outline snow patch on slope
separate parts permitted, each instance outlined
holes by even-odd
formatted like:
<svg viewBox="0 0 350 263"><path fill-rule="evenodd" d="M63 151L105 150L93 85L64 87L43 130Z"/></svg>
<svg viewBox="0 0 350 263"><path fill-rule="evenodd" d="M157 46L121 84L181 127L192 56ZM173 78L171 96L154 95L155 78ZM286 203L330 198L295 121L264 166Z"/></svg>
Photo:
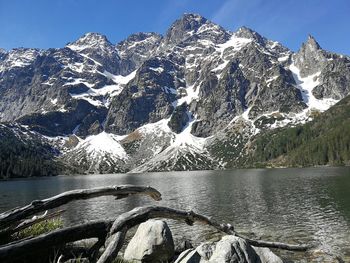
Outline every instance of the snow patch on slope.
<svg viewBox="0 0 350 263"><path fill-rule="evenodd" d="M146 162L130 171L132 173L136 173L149 171L166 164L166 168L171 170L174 165L176 165L177 161L181 158L185 159L187 164L193 162L193 158L198 160L199 162L201 157L205 158L210 159L210 155L206 152L205 147L207 138L203 138L197 137L191 134L191 130L194 120L191 120L181 133L177 134L171 131L168 125L169 119L164 119L160 121L155 123L145 125L138 129L139 132L147 136L147 134L158 133L164 132L171 135L170 145L164 149L157 150L159 151L154 151L155 155ZM185 164L182 168L183 170L187 170L188 168ZM192 158L189 158L190 155Z"/></svg>
<svg viewBox="0 0 350 263"><path fill-rule="evenodd" d="M103 132L102 133L95 135L88 136L85 140L79 142L75 149L84 149L91 158L95 158L103 156L107 154L108 155L113 158L124 160L128 159L128 156L124 149L119 142L119 141L126 136L120 136Z"/></svg>
<svg viewBox="0 0 350 263"><path fill-rule="evenodd" d="M14 49L7 53L7 57L0 64L0 72L1 72L10 68L19 68L27 66L34 62L36 58L40 53L41 52L35 49L30 49L20 48L18 49Z"/></svg>
<svg viewBox="0 0 350 263"><path fill-rule="evenodd" d="M298 89L300 90L302 94L303 100L308 106L309 109L315 109L321 111L325 111L339 101L332 99L329 98L321 99L316 99L312 92L314 88L320 84L318 78L321 73L322 72L318 72L312 75L305 77L304 78L300 76L300 70L296 67L295 63L291 64L289 68L292 73Z"/></svg>
<svg viewBox="0 0 350 263"><path fill-rule="evenodd" d="M114 75L109 72L105 71L103 73L99 72L101 74L112 80L115 84L111 85L107 85L99 89L93 88L94 84L90 84L82 79L75 79L71 82L64 84L64 86L69 85L74 85L83 84L90 88L86 91L81 93L70 93L71 97L75 99L82 99L87 101L91 104L98 107L108 107L110 103L110 98L119 95L125 85L131 80L135 77L136 71L133 72L126 76L118 75ZM97 98L102 96L104 98Z"/></svg>
<svg viewBox="0 0 350 263"><path fill-rule="evenodd" d="M226 42L222 44L219 44L216 49L221 55L222 56L225 50L229 48L233 49L233 51L238 51L244 47L244 46L253 41L251 39L238 37L234 34L233 34L231 38Z"/></svg>

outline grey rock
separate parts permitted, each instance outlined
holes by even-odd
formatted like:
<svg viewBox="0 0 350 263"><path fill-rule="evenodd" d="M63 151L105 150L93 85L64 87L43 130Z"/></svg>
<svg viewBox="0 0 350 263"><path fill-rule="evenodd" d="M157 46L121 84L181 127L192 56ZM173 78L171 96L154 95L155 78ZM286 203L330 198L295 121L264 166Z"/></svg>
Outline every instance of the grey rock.
<svg viewBox="0 0 350 263"><path fill-rule="evenodd" d="M234 236L224 236L219 242L215 243L205 243L201 245L195 249L189 249L183 252L177 259L174 263L225 263L223 262L232 263L282 263L283 261L277 256L273 253L267 248L256 248L249 245L244 239Z"/></svg>
<svg viewBox="0 0 350 263"><path fill-rule="evenodd" d="M200 120L194 123L192 127L192 134L202 137L208 137L216 131L223 129L237 114L241 114L246 107L245 94L249 86L249 81L244 77L243 73L239 67L237 61L229 63L229 64L224 71L222 77L219 81L216 75L212 74L209 76L207 80L203 81L200 87L200 99L196 107L196 111Z"/></svg>
<svg viewBox="0 0 350 263"><path fill-rule="evenodd" d="M301 77L305 77L316 73L322 69L327 61L326 53L322 50L316 39L309 34L307 42L303 43L300 49L296 55L295 53L294 60L296 65L300 70Z"/></svg>
<svg viewBox="0 0 350 263"><path fill-rule="evenodd" d="M181 105L176 107L168 123L168 125L172 131L173 131L176 133L180 133L184 128L189 121L190 119L188 111L188 106L186 103L186 102Z"/></svg>
<svg viewBox="0 0 350 263"><path fill-rule="evenodd" d="M153 33L138 33L130 35L126 40L124 40L117 44L117 49L121 58L120 66L121 68L121 72L124 73L123 75L133 71L137 68L154 53L159 46L162 39L161 35L151 32Z"/></svg>
<svg viewBox="0 0 350 263"><path fill-rule="evenodd" d="M125 260L132 260L137 262L152 263L158 263L167 262L171 260L174 255L174 244L171 232L168 226L165 221L157 220L148 220L147 222L140 224L134 236L129 243L125 251L124 256Z"/></svg>
<svg viewBox="0 0 350 263"><path fill-rule="evenodd" d="M212 263L226 262L229 263L250 263L261 262L261 261L253 248L244 240L240 238L233 236L224 236L217 244L212 256L210 257L209 262Z"/></svg>
<svg viewBox="0 0 350 263"><path fill-rule="evenodd" d="M283 260L280 258L269 249L268 248L254 247L253 248L258 256L259 256L261 262L264 263L283 263Z"/></svg>
<svg viewBox="0 0 350 263"><path fill-rule="evenodd" d="M331 98L336 100L340 100L346 96L350 93L350 59L347 57L339 57L341 56L331 59L323 69L319 78L320 85L316 86L312 91L314 96L319 99L326 98Z"/></svg>
<svg viewBox="0 0 350 263"><path fill-rule="evenodd" d="M113 100L110 107L106 122L106 130L119 134L123 134L131 132L142 125L148 123L153 123L169 116L174 109L172 104L176 99L176 91L177 85L181 85L178 79L182 79L183 75L179 65L164 57L159 57L145 61L137 72L134 80L130 82L126 88L117 96ZM172 58L174 62L177 58Z"/></svg>

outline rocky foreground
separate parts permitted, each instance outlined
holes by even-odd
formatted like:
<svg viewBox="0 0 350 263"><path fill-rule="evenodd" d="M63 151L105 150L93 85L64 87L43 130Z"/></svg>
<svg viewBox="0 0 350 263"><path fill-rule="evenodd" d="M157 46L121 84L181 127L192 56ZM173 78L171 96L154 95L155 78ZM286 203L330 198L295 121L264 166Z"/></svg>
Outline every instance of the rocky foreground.
<svg viewBox="0 0 350 263"><path fill-rule="evenodd" d="M166 222L161 220L150 220L139 225L136 233L129 243L124 254L124 259L134 262L153 263L171 262L180 263L223 263L227 262L244 263L252 262L253 263L282 263L282 260L267 248L254 247L250 245L242 238L232 235L223 236L219 242L206 242L195 248L194 249L189 241L185 241L181 244L175 247L171 231Z"/></svg>

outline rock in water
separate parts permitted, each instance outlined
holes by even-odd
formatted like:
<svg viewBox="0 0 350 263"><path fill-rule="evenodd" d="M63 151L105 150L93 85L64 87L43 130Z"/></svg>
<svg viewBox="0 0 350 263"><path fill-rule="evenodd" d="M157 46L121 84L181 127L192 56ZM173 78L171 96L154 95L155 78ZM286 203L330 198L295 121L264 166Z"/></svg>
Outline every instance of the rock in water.
<svg viewBox="0 0 350 263"><path fill-rule="evenodd" d="M174 263L282 263L284 262L267 248L256 248L249 245L244 239L234 236L228 235L230 236L224 236L219 242L215 243L205 243L201 245L195 249L189 249L183 252Z"/></svg>
<svg viewBox="0 0 350 263"><path fill-rule="evenodd" d="M161 220L149 220L141 224L140 224L134 236L129 243L125 251L124 256L125 259L137 262L148 263L155 263L168 262L173 258L174 254L174 244L172 234L166 222Z"/></svg>

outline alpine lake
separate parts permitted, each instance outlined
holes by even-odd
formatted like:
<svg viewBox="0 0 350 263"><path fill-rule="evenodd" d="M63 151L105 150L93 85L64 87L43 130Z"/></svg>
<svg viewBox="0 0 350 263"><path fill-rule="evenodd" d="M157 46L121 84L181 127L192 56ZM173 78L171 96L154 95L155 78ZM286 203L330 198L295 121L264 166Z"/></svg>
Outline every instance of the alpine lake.
<svg viewBox="0 0 350 263"><path fill-rule="evenodd" d="M338 262L329 260L338 256L346 262L350 262L350 167L321 167L319 168L266 169L243 169L220 171L201 171L167 172L136 174L113 174L51 177L25 179L0 182L0 212L29 203L34 200L43 199L73 189L128 184L152 186L162 193L162 201L156 202L144 196L134 196L117 201L112 197L101 197L87 200L75 201L59 208L67 210L61 215L65 225L79 224L91 220L115 218L120 214L139 206L150 205L160 205L185 210L191 210L210 217L216 221L232 224L237 232L253 238L290 243L311 243L316 245L316 249L307 253L273 250L287 262ZM190 239L195 246L204 241L219 238L219 234L214 230L201 225L188 226L182 222L168 221L175 239Z"/></svg>

